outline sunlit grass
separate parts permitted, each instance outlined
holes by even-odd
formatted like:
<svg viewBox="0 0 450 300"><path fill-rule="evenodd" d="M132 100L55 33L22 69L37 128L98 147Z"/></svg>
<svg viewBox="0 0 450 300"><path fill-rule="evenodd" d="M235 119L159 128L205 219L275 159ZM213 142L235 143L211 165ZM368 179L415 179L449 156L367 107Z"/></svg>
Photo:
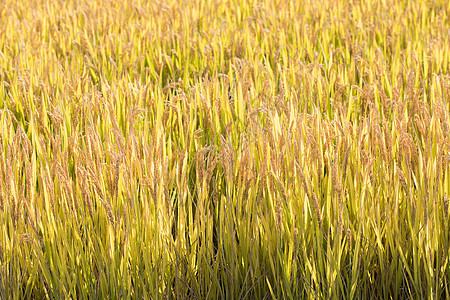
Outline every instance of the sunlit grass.
<svg viewBox="0 0 450 300"><path fill-rule="evenodd" d="M211 298L244 299L283 298L395 298L450 298L448 198L450 194L450 75L450 1L244 1L240 0L138 1L5 1L0 2L0 227L0 299L76 298Z"/></svg>

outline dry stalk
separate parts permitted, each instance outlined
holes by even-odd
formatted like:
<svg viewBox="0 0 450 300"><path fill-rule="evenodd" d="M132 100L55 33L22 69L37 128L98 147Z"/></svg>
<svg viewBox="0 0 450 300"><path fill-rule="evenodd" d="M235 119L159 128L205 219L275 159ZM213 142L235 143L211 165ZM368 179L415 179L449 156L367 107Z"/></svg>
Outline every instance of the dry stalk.
<svg viewBox="0 0 450 300"><path fill-rule="evenodd" d="M25 201L24 200L24 205L26 210L27 218L28 221L32 228L32 229L40 244L41 248L44 248L44 243L43 239L39 233L37 220L33 218L33 215L27 202Z"/></svg>
<svg viewBox="0 0 450 300"><path fill-rule="evenodd" d="M47 173L41 173L41 180L46 183L45 184L48 190L49 197L50 203L51 208L54 215L55 215L55 199L54 184L52 179L48 177L51 176Z"/></svg>
<svg viewBox="0 0 450 300"><path fill-rule="evenodd" d="M423 171L425 190L425 194L424 201L423 206L424 204L424 222L427 223L428 219L428 211L429 193L429 187L427 171L427 162L424 156L422 156L423 166Z"/></svg>
<svg viewBox="0 0 450 300"><path fill-rule="evenodd" d="M29 203L33 203L33 193L32 188L33 190L32 173L32 168L29 163L27 163L26 170L26 175L27 189L26 187L27 193L27 198Z"/></svg>
<svg viewBox="0 0 450 300"><path fill-rule="evenodd" d="M262 198L262 193L266 186L267 177L267 138L265 134L263 134L263 154L261 160L262 158L262 165L260 169L260 173L259 175L261 179L261 186L260 184L257 200L258 198L257 203L259 204Z"/></svg>
<svg viewBox="0 0 450 300"><path fill-rule="evenodd" d="M203 180L205 173L204 168L205 170L205 148L199 150L196 155L196 173L198 178L198 182L203 182Z"/></svg>
<svg viewBox="0 0 450 300"><path fill-rule="evenodd" d="M282 225L283 217L282 205L282 201L281 197L279 197L277 198L276 211L276 224L278 232L281 234Z"/></svg>
<svg viewBox="0 0 450 300"><path fill-rule="evenodd" d="M351 250L352 246L352 238L351 229L347 228L346 233L347 238L349 247Z"/></svg>
<svg viewBox="0 0 450 300"><path fill-rule="evenodd" d="M71 185L70 184L71 182L68 177L68 173L63 168L59 162L57 167L60 179L60 181L62 184L63 190L66 196L67 202L68 207L71 214L75 213L74 212L74 203Z"/></svg>
<svg viewBox="0 0 450 300"><path fill-rule="evenodd" d="M114 181L113 179L112 189L114 192L113 200L116 201L117 201L118 195L119 186L118 185L120 173L120 165L122 158L120 154L118 154L116 159L115 166Z"/></svg>
<svg viewBox="0 0 450 300"><path fill-rule="evenodd" d="M443 153L443 142L439 143L439 148L436 161L436 167L435 184L434 182L435 187L434 191L435 197L435 199L438 198L439 192L439 186L441 174L442 159Z"/></svg>
<svg viewBox="0 0 450 300"><path fill-rule="evenodd" d="M400 183L406 195L407 199L408 199L411 201L412 207L412 217L413 223L415 220L415 214L416 208L414 199L411 198L405 176L401 169L397 166L396 165L396 170L398 174Z"/></svg>
<svg viewBox="0 0 450 300"><path fill-rule="evenodd" d="M126 204L125 203L122 214L123 223L125 224L125 235L124 233L120 243L119 247L120 255L122 258L124 254L125 244L128 239L128 235L129 229L128 225L127 208Z"/></svg>
<svg viewBox="0 0 450 300"><path fill-rule="evenodd" d="M293 233L293 253L292 258L291 275L291 284L292 282L294 270L294 266L297 260L298 248L298 229L296 228L294 228Z"/></svg>
<svg viewBox="0 0 450 300"><path fill-rule="evenodd" d="M7 163L6 170L7 170L6 175L6 190L7 198L10 202L12 219L14 228L15 228L17 219L16 218L17 214L16 213L16 195L15 191L12 190L15 189L12 183L13 179L13 172L10 159L10 155L9 152L7 156L6 165ZM10 147L8 147L8 153L9 151L10 151Z"/></svg>
<svg viewBox="0 0 450 300"><path fill-rule="evenodd" d="M0 151L0 210L3 211L5 206L5 201L3 189L4 183L6 181L4 177L5 171L5 169L3 157L3 153L4 152ZM3 149L1 140L0 141L0 149Z"/></svg>
<svg viewBox="0 0 450 300"><path fill-rule="evenodd" d="M211 154L212 153L211 151L208 160L208 165L206 173L206 180L207 184L209 184L211 180L213 173L214 170L216 166L220 160L221 155L219 154L215 155L214 159L211 161L210 162Z"/></svg>
<svg viewBox="0 0 450 300"><path fill-rule="evenodd" d="M442 201L443 199L444 207L444 215L447 220L448 218L448 213L449 203L449 199L446 198L446 195L444 195Z"/></svg>
<svg viewBox="0 0 450 300"><path fill-rule="evenodd" d="M323 221L319 204L317 197L313 189L311 187L311 192L314 208L316 215L318 219L319 226L321 229L323 225Z"/></svg>
<svg viewBox="0 0 450 300"><path fill-rule="evenodd" d="M90 214L91 218L93 218L93 208L90 194L87 181L87 174L85 169L81 167L77 167L78 178L80 178L80 187L82 195L83 203L84 201L85 206L87 206L89 214Z"/></svg>
<svg viewBox="0 0 450 300"><path fill-rule="evenodd" d="M96 191L99 196L99 199L106 211L108 219L113 228L116 228L115 224L115 220L113 211L111 205L105 199L104 194L101 188L97 178L91 175L92 182L94 183L94 187ZM91 172L93 171L91 170L90 170Z"/></svg>
<svg viewBox="0 0 450 300"><path fill-rule="evenodd" d="M388 163L389 163L389 167L392 167L393 165L392 143L392 138L390 133L388 129L388 124L384 119L383 121L384 137L384 141L386 146Z"/></svg>
<svg viewBox="0 0 450 300"><path fill-rule="evenodd" d="M171 200L169 192L170 183L171 183L173 175L169 175L168 171L169 169L169 161L165 159L163 170L162 181L163 179L163 190L165 202L165 207L167 215L171 218L173 214L173 209L171 209Z"/></svg>
<svg viewBox="0 0 450 300"><path fill-rule="evenodd" d="M3 194L3 190L2 185L0 180L0 210L3 211L4 211L5 202Z"/></svg>
<svg viewBox="0 0 450 300"><path fill-rule="evenodd" d="M332 175L333 189L338 201L338 209L337 207L338 213L338 235L339 235L343 232L344 228L342 215L343 209L341 201L342 195L342 184L338 174L338 154L336 151L335 156L332 168Z"/></svg>
<svg viewBox="0 0 450 300"><path fill-rule="evenodd" d="M184 159L187 153L187 150L186 150L179 155L179 159L177 164L178 170L178 179L181 183L181 181L183 175Z"/></svg>
<svg viewBox="0 0 450 300"><path fill-rule="evenodd" d="M159 177L159 168L157 167L156 160L153 164L153 193L154 207L156 216L158 216L158 187L160 178ZM163 150L162 149L162 141L159 146L159 149ZM162 159L162 155L160 154L159 159L160 160ZM159 154L161 151L158 151Z"/></svg>
<svg viewBox="0 0 450 300"><path fill-rule="evenodd" d="M301 167L298 163L299 162L295 162L301 178L303 188L308 197L312 202L313 206L319 226L322 228L323 221L322 217L319 203L316 195L313 189L307 182L305 176Z"/></svg>
<svg viewBox="0 0 450 300"><path fill-rule="evenodd" d="M317 143L313 135L312 134L308 134L308 140L310 144L312 152L315 158L317 158L318 164L318 181L320 184L321 180L322 172L323 167L322 156L320 153L320 151Z"/></svg>
<svg viewBox="0 0 450 300"><path fill-rule="evenodd" d="M346 149L344 157L342 170L343 176L344 179L346 176L347 167L349 155L352 144L352 142L351 141Z"/></svg>

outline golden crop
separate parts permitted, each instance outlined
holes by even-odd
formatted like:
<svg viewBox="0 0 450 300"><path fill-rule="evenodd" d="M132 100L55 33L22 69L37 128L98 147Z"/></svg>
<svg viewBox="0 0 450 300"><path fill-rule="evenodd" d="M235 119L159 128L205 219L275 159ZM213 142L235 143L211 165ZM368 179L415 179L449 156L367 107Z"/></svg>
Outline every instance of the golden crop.
<svg viewBox="0 0 450 300"><path fill-rule="evenodd" d="M3 0L0 5L0 299L8 299L225 298L229 299L334 298L450 298L448 198L450 194L450 2L445 0L288 1L284 0L186 0L182 1L106 0Z"/></svg>

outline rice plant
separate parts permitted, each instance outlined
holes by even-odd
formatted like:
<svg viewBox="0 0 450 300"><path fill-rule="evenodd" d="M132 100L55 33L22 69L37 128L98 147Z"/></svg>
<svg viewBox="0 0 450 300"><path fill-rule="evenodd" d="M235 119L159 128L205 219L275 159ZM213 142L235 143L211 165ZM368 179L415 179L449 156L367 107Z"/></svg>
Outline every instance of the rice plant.
<svg viewBox="0 0 450 300"><path fill-rule="evenodd" d="M292 1L278 0L184 0L180 1L110 0L3 0L0 9L0 299L271 299L361 299L429 299L450 298L449 236L450 154L450 2L443 0Z"/></svg>

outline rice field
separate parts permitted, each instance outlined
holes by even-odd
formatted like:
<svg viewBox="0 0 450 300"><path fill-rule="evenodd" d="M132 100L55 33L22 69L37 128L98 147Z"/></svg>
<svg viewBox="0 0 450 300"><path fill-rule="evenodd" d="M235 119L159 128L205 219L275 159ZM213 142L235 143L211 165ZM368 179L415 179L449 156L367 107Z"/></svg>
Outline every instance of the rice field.
<svg viewBox="0 0 450 300"><path fill-rule="evenodd" d="M171 0L159 1L129 0L2 0L0 6L0 299L450 299L449 220L450 174L450 2L443 0L292 1L282 0Z"/></svg>

